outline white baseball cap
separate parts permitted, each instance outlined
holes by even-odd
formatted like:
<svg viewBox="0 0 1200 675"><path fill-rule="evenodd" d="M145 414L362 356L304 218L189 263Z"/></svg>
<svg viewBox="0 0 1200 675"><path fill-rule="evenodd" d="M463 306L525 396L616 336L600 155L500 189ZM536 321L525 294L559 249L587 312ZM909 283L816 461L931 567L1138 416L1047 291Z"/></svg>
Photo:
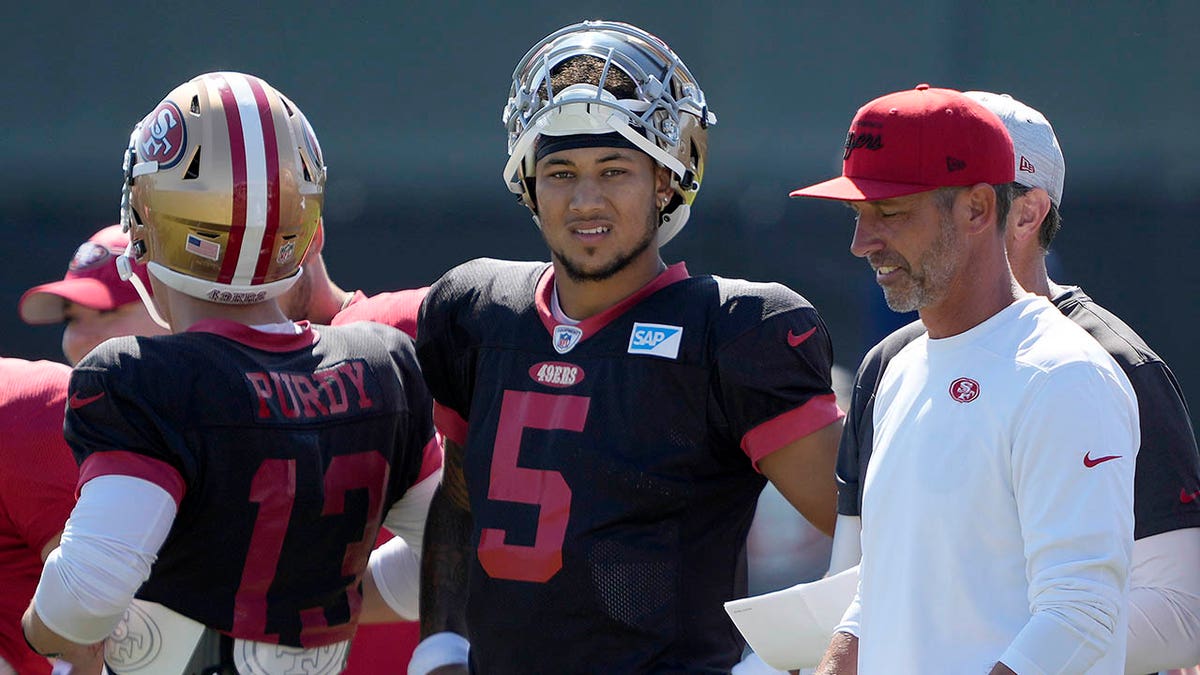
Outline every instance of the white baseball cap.
<svg viewBox="0 0 1200 675"><path fill-rule="evenodd" d="M994 113L1002 120L1012 140L1014 148L1015 182L1028 187L1045 189L1055 206L1061 205L1065 171L1064 158L1051 124L1042 113L1008 95L979 91L969 91L964 94L975 100Z"/></svg>

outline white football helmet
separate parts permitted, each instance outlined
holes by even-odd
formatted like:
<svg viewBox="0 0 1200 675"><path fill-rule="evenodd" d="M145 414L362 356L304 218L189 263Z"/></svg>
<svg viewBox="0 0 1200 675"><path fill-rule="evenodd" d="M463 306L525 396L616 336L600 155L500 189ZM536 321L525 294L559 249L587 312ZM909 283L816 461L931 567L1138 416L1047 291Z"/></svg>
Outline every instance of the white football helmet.
<svg viewBox="0 0 1200 675"><path fill-rule="evenodd" d="M663 246L684 227L704 175L708 126L716 123L716 116L708 110L703 92L679 57L660 39L630 24L605 21L588 21L561 28L538 42L517 65L503 119L508 131L508 160L503 177L510 191L520 196L538 224L534 190L535 144L538 135L556 136L617 133L671 171L674 196L662 210L657 243ZM551 71L568 59L587 55L605 62L600 85L573 84L556 92L551 83ZM637 98L619 100L604 88L604 81L612 67L624 72L637 85Z"/></svg>

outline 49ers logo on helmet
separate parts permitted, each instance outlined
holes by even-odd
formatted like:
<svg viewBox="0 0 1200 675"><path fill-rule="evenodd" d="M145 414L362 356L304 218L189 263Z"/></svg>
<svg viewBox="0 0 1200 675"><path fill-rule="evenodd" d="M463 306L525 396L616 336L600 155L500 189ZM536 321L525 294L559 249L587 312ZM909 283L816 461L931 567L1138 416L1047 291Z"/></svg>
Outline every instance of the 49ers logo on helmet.
<svg viewBox="0 0 1200 675"><path fill-rule="evenodd" d="M172 168L181 159L187 142L184 118L179 108L172 101L164 100L155 110L142 121L136 149L139 161L143 162L156 161L160 170Z"/></svg>

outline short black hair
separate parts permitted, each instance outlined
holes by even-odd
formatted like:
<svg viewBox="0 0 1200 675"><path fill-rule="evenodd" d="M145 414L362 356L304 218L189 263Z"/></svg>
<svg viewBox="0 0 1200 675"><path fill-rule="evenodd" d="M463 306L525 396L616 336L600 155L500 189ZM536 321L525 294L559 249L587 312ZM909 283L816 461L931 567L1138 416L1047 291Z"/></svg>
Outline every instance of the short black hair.
<svg viewBox="0 0 1200 675"><path fill-rule="evenodd" d="M604 89L612 94L618 99L630 99L637 98L637 84L629 75L614 65L609 66L607 73L604 72L605 60L591 55L582 55L567 59L553 68L549 76L555 93L574 84L589 84L600 87L601 76L604 76ZM544 85L540 93L546 99Z"/></svg>

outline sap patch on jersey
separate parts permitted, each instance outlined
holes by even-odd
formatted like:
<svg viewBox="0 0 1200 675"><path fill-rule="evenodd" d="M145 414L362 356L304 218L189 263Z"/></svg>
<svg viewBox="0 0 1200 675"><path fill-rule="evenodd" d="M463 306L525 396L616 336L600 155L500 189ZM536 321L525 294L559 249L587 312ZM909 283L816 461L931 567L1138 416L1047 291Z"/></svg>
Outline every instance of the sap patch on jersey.
<svg viewBox="0 0 1200 675"><path fill-rule="evenodd" d="M683 328L679 326L643 323L635 323L631 332L630 341L626 352L632 354L644 354L673 359L677 358L682 336Z"/></svg>

